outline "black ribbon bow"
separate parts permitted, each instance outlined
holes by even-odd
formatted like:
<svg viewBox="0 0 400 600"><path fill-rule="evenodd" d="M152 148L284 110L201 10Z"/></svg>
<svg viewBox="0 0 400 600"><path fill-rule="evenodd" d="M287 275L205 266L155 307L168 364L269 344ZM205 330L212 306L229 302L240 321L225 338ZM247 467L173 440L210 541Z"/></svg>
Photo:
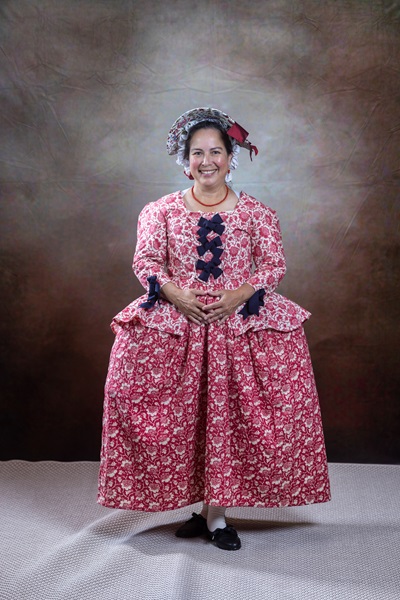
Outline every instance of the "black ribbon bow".
<svg viewBox="0 0 400 600"><path fill-rule="evenodd" d="M148 297L146 301L140 304L140 308L148 309L152 308L155 304L160 298L160 286L155 275L154 275L147 278L149 285Z"/></svg>
<svg viewBox="0 0 400 600"><path fill-rule="evenodd" d="M223 225L223 221L220 215L217 212L211 219L207 219L203 217L200 217L198 224L200 228L198 232L199 238L203 236L207 236L210 231L213 231L219 235L223 233L225 226Z"/></svg>
<svg viewBox="0 0 400 600"><path fill-rule="evenodd" d="M207 282L211 274L213 275L214 279L217 279L223 272L218 266L221 262L218 257L214 257L213 259L206 263L205 261L199 259L196 264L196 269L202 270L202 273L199 275L199 279L205 282Z"/></svg>
<svg viewBox="0 0 400 600"><path fill-rule="evenodd" d="M206 283L212 273L215 280L224 272L218 267L221 263L220 258L223 252L222 241L219 236L223 233L225 226L222 219L217 212L210 220L200 216L198 223L199 228L198 233L198 238L201 245L197 247L198 256L204 256L208 251L212 253L213 257L210 261L206 262L200 259L196 262L196 269L202 271L198 278ZM213 231L218 235L209 241L207 236Z"/></svg>
<svg viewBox="0 0 400 600"><path fill-rule="evenodd" d="M254 293L239 312L238 314L242 315L244 320L251 315L255 315L259 316L259 307L264 305L263 299L266 293L262 287Z"/></svg>
<svg viewBox="0 0 400 600"><path fill-rule="evenodd" d="M217 247L222 245L222 243L221 238L218 236L213 239L214 240L208 241L207 238L203 238L198 241L200 241L202 245L197 247L198 255L203 256L207 251L211 251L215 256L215 251L219 250L220 252L219 257L223 252L222 248Z"/></svg>

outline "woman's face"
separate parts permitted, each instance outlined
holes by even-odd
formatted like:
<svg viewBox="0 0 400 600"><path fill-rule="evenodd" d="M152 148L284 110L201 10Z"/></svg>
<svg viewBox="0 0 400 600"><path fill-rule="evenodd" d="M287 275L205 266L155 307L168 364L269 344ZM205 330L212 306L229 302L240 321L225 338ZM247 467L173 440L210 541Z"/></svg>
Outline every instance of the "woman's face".
<svg viewBox="0 0 400 600"><path fill-rule="evenodd" d="M201 129L195 132L191 140L189 155L189 164L191 173L195 181L202 186L219 188L225 181L225 177L228 171L232 155L228 155L220 133L217 129L210 128L208 129Z"/></svg>

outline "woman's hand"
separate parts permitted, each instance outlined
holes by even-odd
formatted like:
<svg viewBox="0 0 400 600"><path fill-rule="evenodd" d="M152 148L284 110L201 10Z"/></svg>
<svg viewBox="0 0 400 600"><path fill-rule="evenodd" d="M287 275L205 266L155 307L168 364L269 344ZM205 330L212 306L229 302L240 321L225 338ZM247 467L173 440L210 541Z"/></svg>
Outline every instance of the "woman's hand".
<svg viewBox="0 0 400 600"><path fill-rule="evenodd" d="M211 304L205 305L203 309L206 314L206 322L211 323L215 321L225 322L230 315L233 314L238 307L249 299L255 292L254 288L249 284L245 283L239 288L235 290L226 290L224 289L212 292L212 291L207 292L208 295L218 297L219 299Z"/></svg>
<svg viewBox="0 0 400 600"><path fill-rule="evenodd" d="M182 289L178 287L173 283L169 282L162 287L161 290L162 295L169 301L182 313L191 321L198 324L206 324L206 315L204 311L205 305L196 297L207 295L206 291L194 289Z"/></svg>

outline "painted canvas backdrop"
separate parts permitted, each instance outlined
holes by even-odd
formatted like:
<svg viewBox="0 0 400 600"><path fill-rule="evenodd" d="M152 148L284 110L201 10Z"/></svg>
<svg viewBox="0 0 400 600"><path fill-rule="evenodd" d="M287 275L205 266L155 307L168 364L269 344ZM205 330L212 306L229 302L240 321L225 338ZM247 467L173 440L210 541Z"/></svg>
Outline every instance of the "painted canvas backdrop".
<svg viewBox="0 0 400 600"><path fill-rule="evenodd" d="M98 459L104 378L113 337L108 326L112 316L143 291L130 271L137 217L144 204L188 184L186 178L165 150L166 132L179 114L195 106L212 105L229 113L250 132L250 139L261 151L252 164L244 151L233 183L279 211L289 270L279 290L314 313L306 326L321 400L330 461L399 462L399 121L400 8L397 2L255 0L250 4L225 0L144 2L121 0L3 0L0 6L1 145L0 152L1 365L0 459Z"/></svg>

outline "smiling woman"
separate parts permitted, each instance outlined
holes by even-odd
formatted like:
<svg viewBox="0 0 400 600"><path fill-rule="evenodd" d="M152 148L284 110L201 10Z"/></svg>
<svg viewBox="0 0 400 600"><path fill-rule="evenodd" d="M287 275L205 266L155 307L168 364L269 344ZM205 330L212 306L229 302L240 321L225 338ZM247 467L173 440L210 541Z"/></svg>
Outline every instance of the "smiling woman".
<svg viewBox="0 0 400 600"><path fill-rule="evenodd" d="M137 276L145 288L149 283L149 295L136 300L115 317L112 326L116 335L107 376L98 501L108 507L150 511L171 510L203 501L202 514L195 514L175 532L178 537L205 535L222 550L238 550L242 545L236 530L226 524L225 509L234 506L276 507L326 502L330 497L326 457L317 390L302 324L310 313L274 291L285 273L285 262L278 219L274 211L244 192L236 193L231 186L231 170L236 168L239 145L256 152L243 128L221 111L202 107L181 115L169 133L168 150L195 183L191 189L175 192L145 206L139 218L138 239L133 266Z"/></svg>
<svg viewBox="0 0 400 600"><path fill-rule="evenodd" d="M189 209L197 210L199 204L208 208L219 206L220 210L227 209L233 209L237 201L237 196L226 186L226 177L230 172L230 164L233 156L232 145L225 131L224 134L209 121L205 121L198 125L195 131L191 131L185 146L185 156L189 161L190 173L195 182L190 193L185 194L185 201Z"/></svg>

